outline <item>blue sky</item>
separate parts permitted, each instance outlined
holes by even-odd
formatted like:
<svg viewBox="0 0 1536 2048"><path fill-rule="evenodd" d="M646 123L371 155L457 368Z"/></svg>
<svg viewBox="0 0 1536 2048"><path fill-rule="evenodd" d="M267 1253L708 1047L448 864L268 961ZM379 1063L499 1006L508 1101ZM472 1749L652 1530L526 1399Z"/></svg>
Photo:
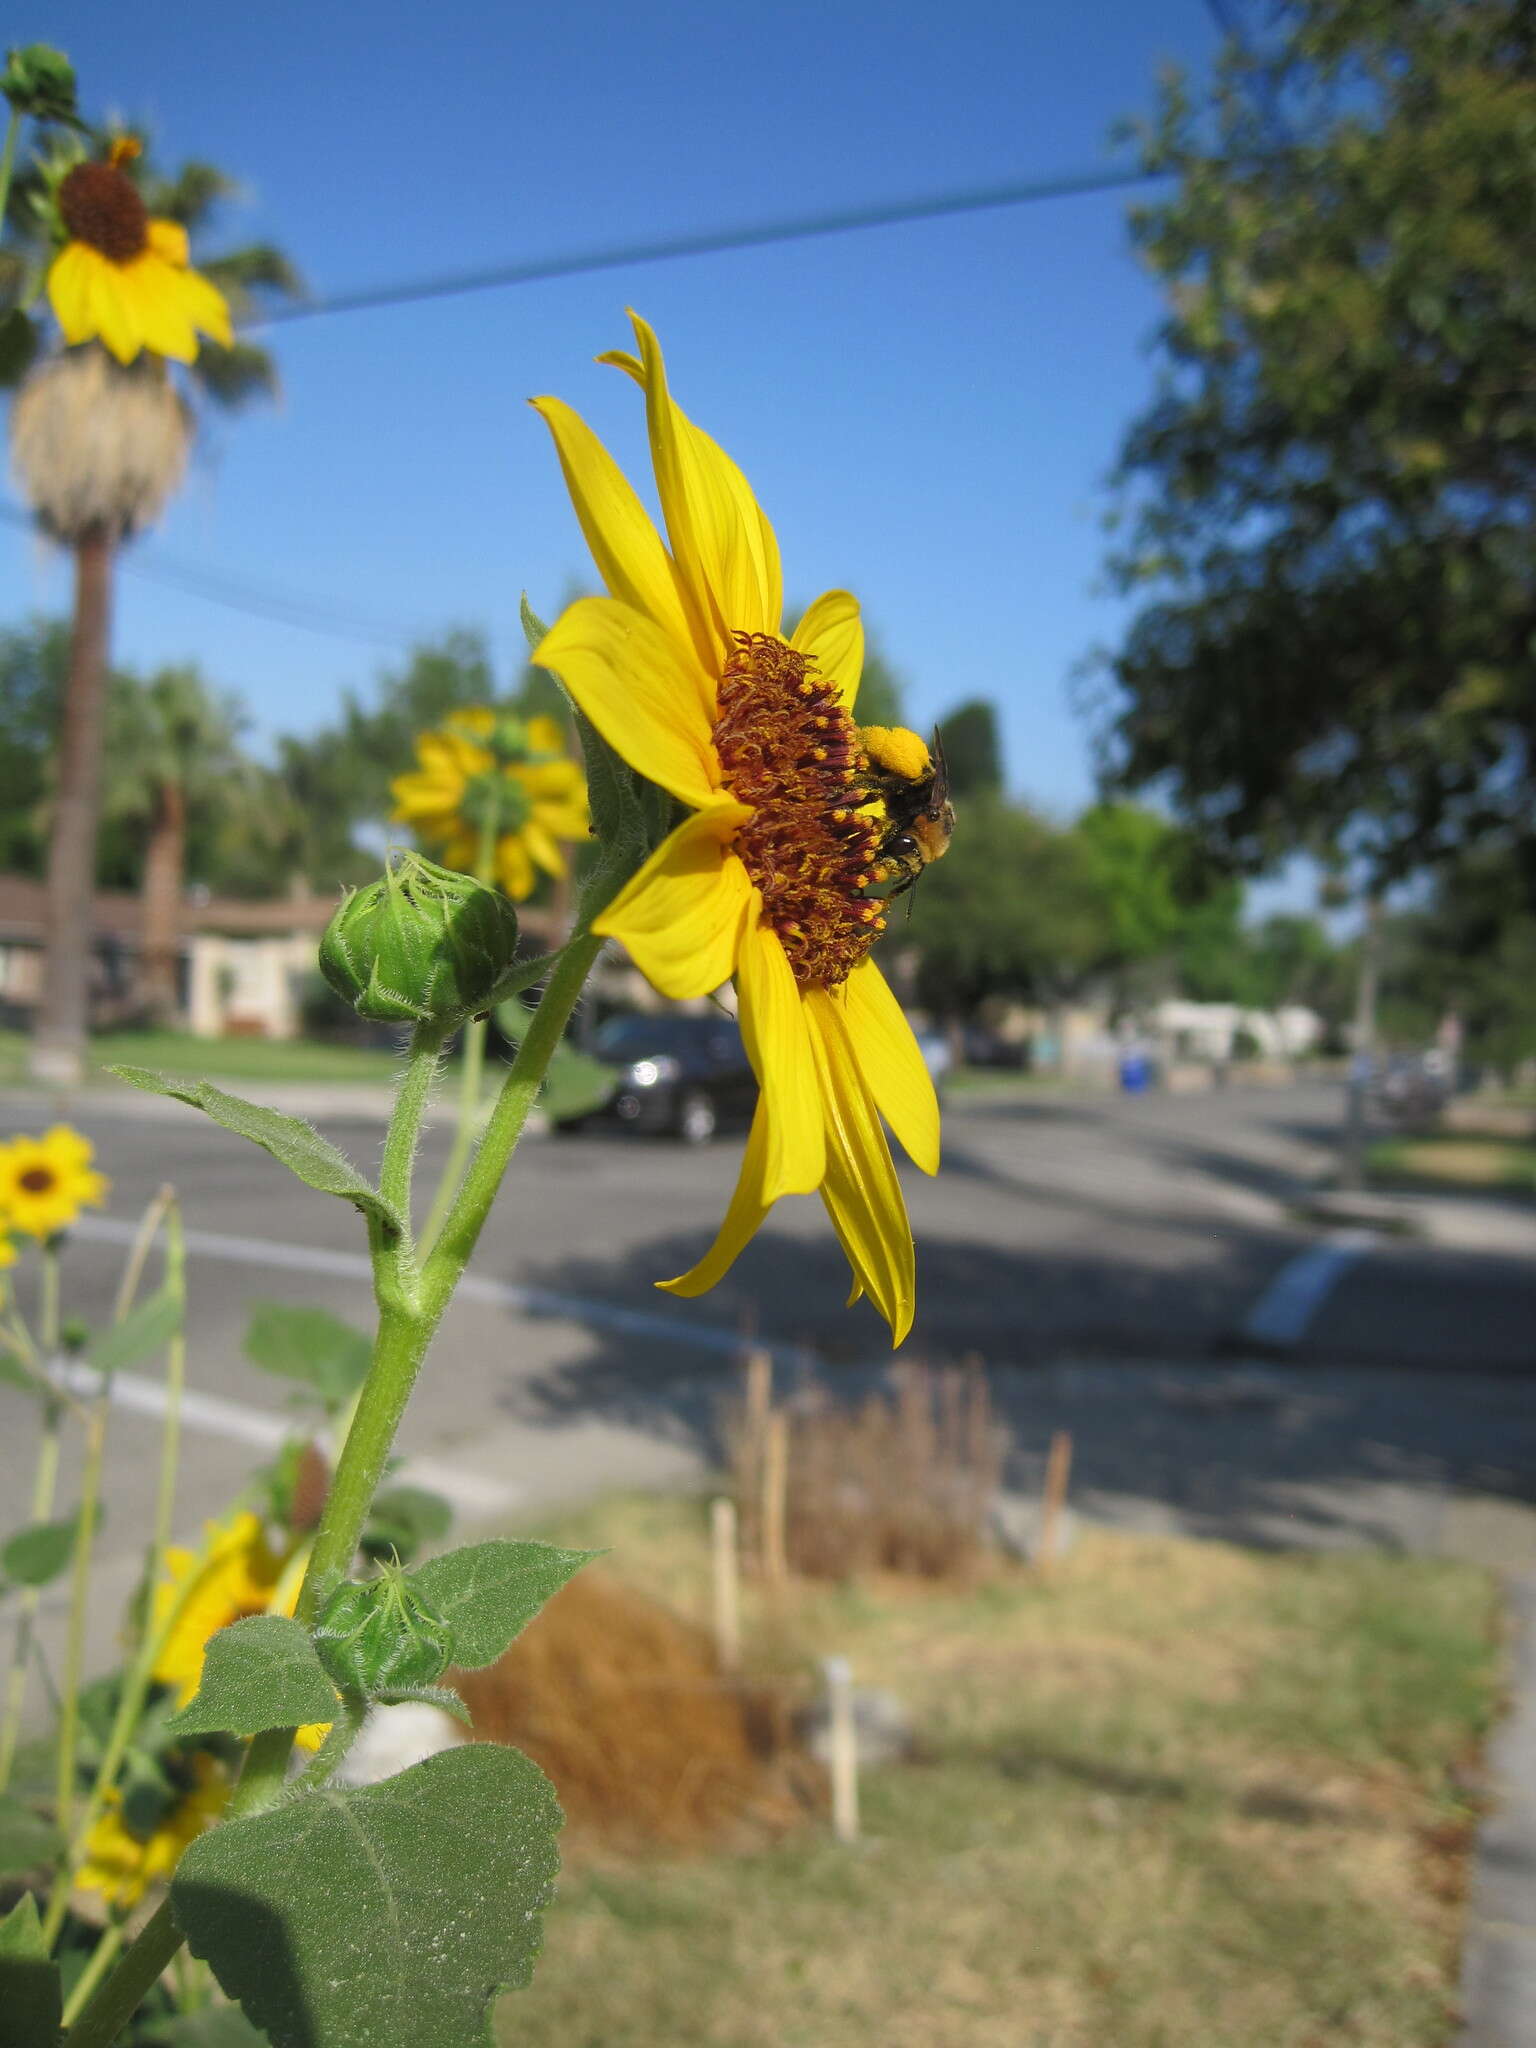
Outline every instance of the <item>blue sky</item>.
<svg viewBox="0 0 1536 2048"><path fill-rule="evenodd" d="M383 639L348 641L246 616L128 573L122 578L115 651L134 665L191 657L246 701L259 734L317 726L410 638L463 622L487 627L508 671L520 656L519 591L548 613L585 564L545 432L523 399L552 390L582 409L638 479L644 450L637 393L592 355L627 340L626 303L641 309L661 333L678 398L742 463L779 530L789 590L803 601L831 583L852 587L907 685L915 724L980 691L1001 704L1013 786L1053 812L1069 811L1092 793L1088 733L1069 701L1073 664L1116 627L1116 606L1094 591L1102 557L1103 480L1124 424L1149 394L1156 295L1128 249L1124 194L1086 197L297 323L274 331L285 387L282 404L210 426L185 495L143 550L248 585L307 596L377 626ZM75 59L86 105L148 120L168 158L205 154L243 176L250 191L229 232L280 239L320 295L467 267L975 184L1110 166L1110 124L1149 105L1160 63L1208 69L1217 39L1203 0L1104 0L1090 9L1026 0L680 4L662 10L583 0L556 8L406 3L203 10L90 1L11 17L9 37L53 39ZM36 542L0 534L0 619L64 604L65 579Z"/></svg>

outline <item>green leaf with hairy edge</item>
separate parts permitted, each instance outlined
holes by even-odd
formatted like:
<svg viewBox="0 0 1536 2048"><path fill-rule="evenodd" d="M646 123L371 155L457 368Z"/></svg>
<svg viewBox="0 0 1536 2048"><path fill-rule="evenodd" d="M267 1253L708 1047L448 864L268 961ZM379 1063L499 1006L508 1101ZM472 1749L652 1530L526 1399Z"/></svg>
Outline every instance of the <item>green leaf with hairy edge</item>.
<svg viewBox="0 0 1536 2048"><path fill-rule="evenodd" d="M69 1565L73 1554L78 1516L63 1520L35 1524L15 1532L0 1549L0 1570L13 1584L34 1587L45 1586L60 1577Z"/></svg>
<svg viewBox="0 0 1536 2048"><path fill-rule="evenodd" d="M128 1367L160 1352L179 1333L182 1323L182 1303L169 1288L161 1288L131 1309L122 1320L99 1333L87 1346L84 1356L89 1364L105 1374Z"/></svg>
<svg viewBox="0 0 1536 2048"><path fill-rule="evenodd" d="M570 706L583 751L589 809L597 853L582 883L581 905L584 922L596 916L638 869L663 835L656 833L650 795L652 789L597 730L560 684ZM521 599L520 618L531 651L536 649L549 630L531 609L525 593Z"/></svg>
<svg viewBox="0 0 1536 2048"><path fill-rule="evenodd" d="M321 1666L306 1629L297 1621L281 1615L267 1614L242 1618L217 1631L208 1641L197 1694L185 1709L166 1720L166 1731L175 1737L220 1732L248 1736L270 1729L331 1721L337 1713L337 1693Z"/></svg>
<svg viewBox="0 0 1536 2048"><path fill-rule="evenodd" d="M398 1234L402 1224L393 1207L358 1171L335 1146L304 1121L231 1095L204 1081L179 1080L135 1066L121 1065L107 1069L126 1083L144 1091L177 1099L204 1112L215 1122L263 1148L311 1188L347 1200Z"/></svg>
<svg viewBox="0 0 1536 2048"><path fill-rule="evenodd" d="M237 2005L210 2005L194 2012L181 2014L154 2023L153 2040L167 2048L267 2048L267 2037L255 2028Z"/></svg>
<svg viewBox="0 0 1536 2048"><path fill-rule="evenodd" d="M244 1342L245 1355L263 1371L298 1382L312 1390L329 1408L338 1409L348 1402L366 1377L372 1356L369 1336L322 1308L263 1301L253 1306Z"/></svg>
<svg viewBox="0 0 1536 2048"><path fill-rule="evenodd" d="M562 1549L534 1541L493 1540L455 1550L411 1570L409 1581L446 1621L452 1633L454 1663L470 1670L493 1663L547 1602L585 1564L600 1553Z"/></svg>
<svg viewBox="0 0 1536 2048"><path fill-rule="evenodd" d="M62 2000L59 1969L43 1941L36 1899L27 1892L0 1922L0 2048L52 2048L60 2033Z"/></svg>
<svg viewBox="0 0 1536 2048"><path fill-rule="evenodd" d="M60 1846L60 1838L54 1825L22 1802L10 1796L0 1795L0 1875L12 1876L34 1870L50 1862Z"/></svg>
<svg viewBox="0 0 1536 2048"><path fill-rule="evenodd" d="M552 1787L529 1758L502 1746L467 1744L436 1755L375 1786L352 1791L325 1787L253 1818L227 1822L191 1843L172 1880L172 1909L193 1953L209 1963L219 1983L277 2048L400 2048L405 2042L439 2048L489 2048L489 2005L499 1990L527 1985L541 1941L540 1913L552 1895L560 1812Z"/></svg>

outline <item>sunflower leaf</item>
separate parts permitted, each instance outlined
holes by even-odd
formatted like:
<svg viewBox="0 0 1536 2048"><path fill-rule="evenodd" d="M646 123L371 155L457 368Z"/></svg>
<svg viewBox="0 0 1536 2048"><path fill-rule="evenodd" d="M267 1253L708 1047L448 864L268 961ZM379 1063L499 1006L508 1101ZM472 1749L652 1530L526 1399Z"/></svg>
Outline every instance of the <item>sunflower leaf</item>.
<svg viewBox="0 0 1536 2048"><path fill-rule="evenodd" d="M563 1549L537 1542L498 1539L455 1550L411 1570L408 1581L447 1623L452 1635L454 1663L469 1670L492 1664L571 1576L598 1553Z"/></svg>
<svg viewBox="0 0 1536 2048"><path fill-rule="evenodd" d="M0 1570L12 1584L31 1587L45 1586L60 1577L71 1563L77 1531L78 1516L62 1520L34 1524L14 1532L0 1549Z"/></svg>
<svg viewBox="0 0 1536 2048"><path fill-rule="evenodd" d="M206 1113L215 1122L263 1148L310 1187L353 1203L362 1213L378 1220L393 1237L401 1234L401 1220L394 1208L359 1172L334 1145L302 1120L228 1094L205 1081L181 1080L135 1066L123 1065L108 1068L116 1077L141 1090L179 1100Z"/></svg>
<svg viewBox="0 0 1536 2048"><path fill-rule="evenodd" d="M244 1617L217 1631L208 1641L197 1694L185 1709L166 1720L167 1732L176 1737L220 1732L249 1737L269 1729L328 1722L336 1717L338 1695L321 1666L306 1629L297 1621L281 1615L269 1614Z"/></svg>
<svg viewBox="0 0 1536 2048"><path fill-rule="evenodd" d="M487 2048L489 2003L501 1989L526 1986L541 1942L540 1915L552 1894L560 1813L551 1785L527 1758L508 1748L470 1743L441 1752L375 1786L350 1791L329 1786L251 1818L227 1822L191 1843L172 1880L173 1910L193 1953L209 1963L220 1984L277 2048L394 2048L401 2042L431 2043L433 2048Z"/></svg>
<svg viewBox="0 0 1536 2048"><path fill-rule="evenodd" d="M367 1335L323 1308L264 1301L254 1306L244 1340L245 1357L265 1372L297 1382L312 1392L329 1411L339 1411L352 1397L368 1373L373 1348Z"/></svg>
<svg viewBox="0 0 1536 2048"><path fill-rule="evenodd" d="M60 1973L43 1939L36 1898L29 1892L0 1921L0 2048L42 2048L56 2041L60 2032L62 1999Z"/></svg>
<svg viewBox="0 0 1536 2048"><path fill-rule="evenodd" d="M133 1365L163 1349L182 1327L182 1301L171 1289L163 1287L131 1309L125 1317L95 1336L84 1353L88 1364L105 1374Z"/></svg>

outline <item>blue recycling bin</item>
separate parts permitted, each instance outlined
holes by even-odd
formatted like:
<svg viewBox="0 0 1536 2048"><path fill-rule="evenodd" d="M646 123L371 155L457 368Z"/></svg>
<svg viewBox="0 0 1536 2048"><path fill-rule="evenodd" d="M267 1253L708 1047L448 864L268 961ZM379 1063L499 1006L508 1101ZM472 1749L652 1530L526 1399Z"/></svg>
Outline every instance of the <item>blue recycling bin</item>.
<svg viewBox="0 0 1536 2048"><path fill-rule="evenodd" d="M1130 1050L1122 1056L1119 1065L1119 1079L1122 1092L1136 1094L1147 1092L1151 1086L1152 1074L1151 1062L1145 1053Z"/></svg>

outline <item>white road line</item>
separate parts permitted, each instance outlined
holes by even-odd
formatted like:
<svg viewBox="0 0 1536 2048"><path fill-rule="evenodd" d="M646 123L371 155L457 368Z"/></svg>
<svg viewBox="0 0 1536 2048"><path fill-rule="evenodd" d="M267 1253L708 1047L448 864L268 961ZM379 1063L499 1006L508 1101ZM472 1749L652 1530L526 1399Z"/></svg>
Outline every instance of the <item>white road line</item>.
<svg viewBox="0 0 1536 2048"><path fill-rule="evenodd" d="M1296 1255L1286 1264L1257 1301L1243 1324L1242 1334L1252 1341L1283 1347L1299 1344L1311 1321L1345 1271L1379 1242L1379 1233L1359 1228L1334 1231Z"/></svg>
<svg viewBox="0 0 1536 2048"><path fill-rule="evenodd" d="M738 1354L744 1341L738 1331L689 1322L596 1299L519 1286L467 1272L456 1289L464 1297L493 1303L531 1316L566 1320L623 1334L665 1338L670 1344L721 1354ZM371 1284L372 1268L366 1255L243 1236L187 1230L185 1247L194 1256L271 1269L317 1273ZM86 1241L126 1246L134 1240L138 1225L113 1217L80 1217L71 1227L71 1234ZM786 1366L799 1366L814 1357L806 1347L766 1342L761 1346Z"/></svg>
<svg viewBox="0 0 1536 2048"><path fill-rule="evenodd" d="M245 1443L272 1452L296 1432L292 1418L189 1388L181 1395L181 1422L186 1429ZM399 1477L442 1494L461 1512L492 1514L509 1509L522 1498L525 1488L485 1480L442 1461L408 1458L400 1469ZM166 1412L167 1398L164 1384L121 1370L112 1376L110 1392L113 1404L131 1413L159 1419ZM88 1397L96 1392L101 1380L93 1367L71 1362L58 1369L58 1378L73 1392Z"/></svg>

